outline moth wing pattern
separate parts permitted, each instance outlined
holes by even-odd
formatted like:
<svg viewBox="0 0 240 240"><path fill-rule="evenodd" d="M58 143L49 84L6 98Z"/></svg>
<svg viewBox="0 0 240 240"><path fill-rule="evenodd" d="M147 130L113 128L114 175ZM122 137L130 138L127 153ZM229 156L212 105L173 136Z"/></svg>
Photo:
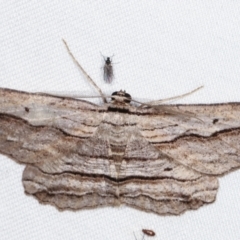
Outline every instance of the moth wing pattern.
<svg viewBox="0 0 240 240"><path fill-rule="evenodd" d="M39 202L56 206L60 210L70 209L74 210L107 206L117 206L124 204L134 208L163 215L180 214L187 210L196 209L215 200L218 187L218 181L217 177L240 167L239 154L239 133L240 104L236 103L205 105L173 105L163 106L164 112L154 108L138 108L129 104L123 112L114 110L115 105L106 105L99 106L85 101L42 94L27 93L6 89L0 89L0 152L20 163L26 165L23 175L23 185L27 194L35 196ZM198 117L188 117L189 113ZM178 111L183 114L171 114Z"/></svg>
<svg viewBox="0 0 240 240"><path fill-rule="evenodd" d="M205 204L213 202L216 197L218 186L218 181L217 177L236 169L240 167L239 146L240 133L239 129L240 109L240 103L229 103L224 104L200 105L180 105L164 106L172 111L177 111L183 113L179 116L168 114L164 116L155 115L141 122L138 126L142 136L162 154L160 164L151 168L154 161L148 162L148 169L151 173L155 171L156 176L160 177L165 180L154 180L154 190L149 188L151 198L148 203L151 205L150 209L161 214L169 213L177 215L189 209L196 209ZM196 114L197 118L184 117L184 113ZM163 156L168 157L164 164L163 160ZM153 191L158 193L153 197ZM161 207L166 209L159 212ZM139 204L140 210L143 206ZM158 184L158 191L156 186Z"/></svg>

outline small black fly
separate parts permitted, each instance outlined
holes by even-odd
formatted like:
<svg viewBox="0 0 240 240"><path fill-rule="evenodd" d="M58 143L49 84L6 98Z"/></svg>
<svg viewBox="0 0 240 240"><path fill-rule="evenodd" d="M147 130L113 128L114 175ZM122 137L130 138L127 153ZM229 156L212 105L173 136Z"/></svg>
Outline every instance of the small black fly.
<svg viewBox="0 0 240 240"><path fill-rule="evenodd" d="M105 63L103 67L103 76L104 80L106 83L110 83L112 82L114 77L113 70L112 62L112 58L114 55L111 57L106 57L106 58L103 56Z"/></svg>

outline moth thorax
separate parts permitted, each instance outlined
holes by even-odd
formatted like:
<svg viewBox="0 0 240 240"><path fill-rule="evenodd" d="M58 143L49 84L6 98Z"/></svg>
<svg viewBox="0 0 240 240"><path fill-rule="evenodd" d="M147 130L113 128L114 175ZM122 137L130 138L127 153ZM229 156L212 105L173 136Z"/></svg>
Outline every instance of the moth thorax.
<svg viewBox="0 0 240 240"><path fill-rule="evenodd" d="M130 97L132 96L124 91L120 90L121 91L113 92L112 94L112 98L111 96L112 101L115 101L120 103L121 102L126 103L130 103L132 98Z"/></svg>

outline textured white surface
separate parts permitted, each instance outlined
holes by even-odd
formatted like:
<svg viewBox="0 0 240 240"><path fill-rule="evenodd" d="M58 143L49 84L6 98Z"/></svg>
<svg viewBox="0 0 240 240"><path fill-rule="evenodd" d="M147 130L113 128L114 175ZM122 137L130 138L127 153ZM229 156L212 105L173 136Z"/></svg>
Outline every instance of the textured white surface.
<svg viewBox="0 0 240 240"><path fill-rule="evenodd" d="M90 75L107 94L117 90L124 89L134 97L145 99L160 99L185 93L203 84L205 89L177 102L188 103L203 103L240 101L239 89L240 85L240 3L236 1L211 0L207 1L172 1L93 1L12 1L0 1L0 54L0 86L28 91L67 93L65 92L93 95L97 93L83 77L69 56L61 40L63 38L67 41L73 53ZM25 196L21 181L23 167L1 155L0 184L0 239L105 239L134 240L133 231L139 240L142 236L141 228L153 229L157 234L154 239L240 239L240 224L239 220L240 210L240 171L230 174L220 179L220 187L216 202L197 211L191 211L176 217L163 217L134 210L126 207L101 209L73 212L58 212L54 207L39 205L35 199ZM100 51L107 56L115 55L113 59L115 74L114 82L110 85L104 83L101 69L103 62Z"/></svg>

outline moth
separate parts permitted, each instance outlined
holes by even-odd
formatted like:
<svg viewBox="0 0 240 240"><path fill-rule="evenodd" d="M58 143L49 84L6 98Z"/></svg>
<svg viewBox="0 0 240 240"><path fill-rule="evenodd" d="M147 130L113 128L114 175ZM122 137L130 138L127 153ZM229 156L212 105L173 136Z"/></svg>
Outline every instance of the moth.
<svg viewBox="0 0 240 240"><path fill-rule="evenodd" d="M104 63L103 70L103 77L105 82L107 83L111 83L113 80L114 76L113 72L112 59L110 59L114 56L110 57L106 57L106 58L103 56L105 64Z"/></svg>
<svg viewBox="0 0 240 240"><path fill-rule="evenodd" d="M154 231L152 230L146 229L142 229L143 234L142 239L143 240L145 239L145 235L150 236L155 236L156 235ZM137 240L136 235L135 237L135 232L134 234L135 240Z"/></svg>
<svg viewBox="0 0 240 240"><path fill-rule="evenodd" d="M54 96L41 93L30 93L10 89L0 88L0 153L5 155L19 163L25 165L22 180L26 194L34 196L40 203L53 205L60 210L75 210L109 206L119 206L123 204L137 209L162 215L178 215L188 210L197 209L204 205L214 202L218 188L218 177L240 168L240 103L173 105L159 104L159 101L142 104L133 103L130 94L123 91L114 92L109 101L100 89L100 93L104 104L98 105L87 101L65 97ZM70 54L69 48L64 42Z"/></svg>
<svg viewBox="0 0 240 240"><path fill-rule="evenodd" d="M146 229L142 229L142 232L148 236L155 236L156 235L154 231L152 230Z"/></svg>

